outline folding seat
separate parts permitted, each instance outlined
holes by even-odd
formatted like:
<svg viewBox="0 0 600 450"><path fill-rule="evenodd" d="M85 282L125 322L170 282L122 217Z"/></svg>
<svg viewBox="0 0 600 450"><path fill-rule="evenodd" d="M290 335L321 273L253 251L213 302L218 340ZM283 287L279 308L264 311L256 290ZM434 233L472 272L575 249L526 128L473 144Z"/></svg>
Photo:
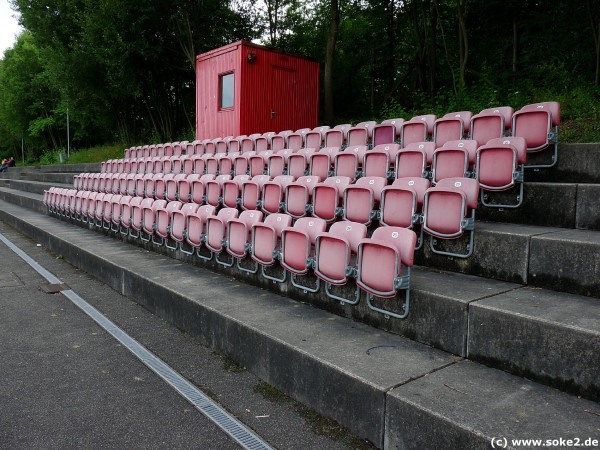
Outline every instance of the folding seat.
<svg viewBox="0 0 600 450"><path fill-rule="evenodd" d="M350 185L351 181L350 177L338 176L334 176L328 178L314 186L312 196L312 203L311 212L312 216L320 218L329 223L335 221L337 217L342 215L342 208L339 206L343 199L345 189Z"/></svg>
<svg viewBox="0 0 600 450"><path fill-rule="evenodd" d="M111 228L112 218L112 211L113 205L116 201L120 201L122 195L116 194L106 194L103 199L102 211L101 220L103 228L108 230Z"/></svg>
<svg viewBox="0 0 600 450"><path fill-rule="evenodd" d="M381 197L381 192L387 183L387 179L382 177L362 177L345 189L343 203L343 220L349 220L355 222L362 223L369 226L373 218L377 216L376 208L380 201Z"/></svg>
<svg viewBox="0 0 600 450"><path fill-rule="evenodd" d="M308 128L302 128L289 135L288 136L287 148L295 150L299 150L305 146L305 136L307 132L312 130Z"/></svg>
<svg viewBox="0 0 600 450"><path fill-rule="evenodd" d="M324 146L327 147L341 147L346 144L348 130L352 128L352 124L341 124L336 126L332 129L325 131Z"/></svg>
<svg viewBox="0 0 600 450"><path fill-rule="evenodd" d="M155 161L155 168L154 173L170 174L172 173L172 169L173 161L172 157L167 156L163 156L165 157L160 158L160 161ZM162 163L162 169L158 168L160 167L160 163Z"/></svg>
<svg viewBox="0 0 600 450"><path fill-rule="evenodd" d="M314 265L314 248L317 235L325 231L326 227L326 223L323 219L303 217L297 220L292 227L283 228L281 238L281 257L280 262L283 268L291 273L291 281L292 285L303 290L305 292L317 292L320 287L320 279L316 277L316 282L314 286L309 286L301 284L297 281L297 276L305 276Z"/></svg>
<svg viewBox="0 0 600 450"><path fill-rule="evenodd" d="M401 147L405 147L409 144L417 142L422 142L427 141L429 136L433 133L433 126L436 119L435 115L430 114L426 115L416 116L401 124Z"/></svg>
<svg viewBox="0 0 600 450"><path fill-rule="evenodd" d="M324 140L325 134L330 128L329 126L320 126L322 127L317 127L313 129L305 134L305 148L312 148L318 150L322 145Z"/></svg>
<svg viewBox="0 0 600 450"><path fill-rule="evenodd" d="M197 252L197 256L205 260L211 260L216 254L216 259L217 263L230 267L232 264L220 260L218 256L226 248L225 238L229 220L237 218L240 212L235 208L222 208L216 216L211 216L207 217L205 227L205 247L210 252L210 256L205 256L199 251Z"/></svg>
<svg viewBox="0 0 600 450"><path fill-rule="evenodd" d="M150 204L145 204L142 201L142 213L143 219L141 232L139 236L141 240L147 242L151 240L154 241L154 236L156 231L157 225L157 220L158 210L166 207L167 201L163 199L155 200Z"/></svg>
<svg viewBox="0 0 600 450"><path fill-rule="evenodd" d="M147 145L145 145L141 147L143 157L149 157L151 156L150 151L151 153L150 147Z"/></svg>
<svg viewBox="0 0 600 450"><path fill-rule="evenodd" d="M398 151L395 164L396 178L427 176L427 169L432 164L433 158L433 154L435 150L435 143L431 142L420 142L410 144Z"/></svg>
<svg viewBox="0 0 600 450"><path fill-rule="evenodd" d="M233 156L227 155L219 155L218 162L218 174L221 175L228 175L232 174L233 168Z"/></svg>
<svg viewBox="0 0 600 450"><path fill-rule="evenodd" d="M97 228L102 228L102 222L104 215L104 209L106 204L105 199L110 199L113 195L109 193L102 193L101 195L97 195L95 199L93 214L94 224ZM61 211L65 207L59 203L59 215L63 215ZM66 193L65 191L62 197L62 203L66 198Z"/></svg>
<svg viewBox="0 0 600 450"><path fill-rule="evenodd" d="M216 207L220 206L222 199L223 186L225 182L232 179L231 175L219 175L212 180L206 181L205 187L206 203L212 205Z"/></svg>
<svg viewBox="0 0 600 450"><path fill-rule="evenodd" d="M345 148L345 150L339 153L334 156L334 176L347 176L354 180L361 175L363 158L368 149L366 145L360 145L356 146L349 146Z"/></svg>
<svg viewBox="0 0 600 450"><path fill-rule="evenodd" d="M355 292L354 300L332 293L332 286L341 286L347 284L349 277L355 278L357 272L356 263L359 242L366 237L367 228L364 224L348 221L340 221L332 224L330 231L320 233L316 236L314 260L314 272L317 277L325 282L325 292L327 296L344 304L356 305L360 300L360 292L357 285Z"/></svg>
<svg viewBox="0 0 600 450"><path fill-rule="evenodd" d="M270 143L270 139L268 136L274 134L272 133L266 133L262 135L258 135L254 140L254 151L258 153L263 152L269 150Z"/></svg>
<svg viewBox="0 0 600 450"><path fill-rule="evenodd" d="M179 200L179 187L182 180L186 180L187 175L180 173L167 180L166 185L165 196L166 200L170 202Z"/></svg>
<svg viewBox="0 0 600 450"><path fill-rule="evenodd" d="M215 145L215 154L227 154L228 149L228 145L227 141L221 138L219 138L214 141Z"/></svg>
<svg viewBox="0 0 600 450"><path fill-rule="evenodd" d="M273 136L272 135L270 148L273 152L277 152L286 148L287 138L293 131L289 130L287 131L283 131Z"/></svg>
<svg viewBox="0 0 600 450"><path fill-rule="evenodd" d="M259 134L251 134L251 135L244 137L240 140L240 151L243 155L244 154L255 151L255 140L261 135Z"/></svg>
<svg viewBox="0 0 600 450"><path fill-rule="evenodd" d="M98 193L89 191L83 191L82 198L80 213L80 219L83 223L87 223L89 218L89 209L91 203Z"/></svg>
<svg viewBox="0 0 600 450"><path fill-rule="evenodd" d="M370 309L383 314L386 319L391 317L402 319L408 317L410 304L410 269L414 263L414 253L416 241L416 235L412 230L398 227L378 227L370 238L362 239L359 243L358 248L357 277L356 282L358 287L366 292L367 304ZM388 298L395 298L399 290L405 292L401 313L378 307L373 304L373 297Z"/></svg>
<svg viewBox="0 0 600 450"><path fill-rule="evenodd" d="M443 146L446 142L451 141L461 140L469 136L471 119L473 115L471 111L459 111L445 114L444 116L436 120L434 124L433 139L437 147Z"/></svg>
<svg viewBox="0 0 600 450"><path fill-rule="evenodd" d="M319 176L322 180L333 174L332 168L335 157L340 151L340 147L325 147L312 154L309 158L309 165L308 174Z"/></svg>
<svg viewBox="0 0 600 450"><path fill-rule="evenodd" d="M84 191L76 191L74 209L72 217L77 221L81 221L81 209L83 201L83 195Z"/></svg>
<svg viewBox="0 0 600 450"><path fill-rule="evenodd" d="M121 201L121 210L120 231L122 235L127 235L131 233L131 227L133 220L133 212L135 207L140 207L141 202L143 201L141 197L122 196Z"/></svg>
<svg viewBox="0 0 600 450"><path fill-rule="evenodd" d="M173 156L170 158L171 172L169 173L172 173L176 175L182 173L183 163L180 155L178 156Z"/></svg>
<svg viewBox="0 0 600 450"><path fill-rule="evenodd" d="M471 118L470 133L470 138L477 141L479 145L483 145L491 139L502 137L511 129L514 111L513 107L505 106L503 107L498 107L485 109L475 115Z"/></svg>
<svg viewBox="0 0 600 450"><path fill-rule="evenodd" d="M249 175L252 177L265 174L267 167L268 158L272 156L275 152L271 150L267 150L255 154L249 157Z"/></svg>
<svg viewBox="0 0 600 450"><path fill-rule="evenodd" d="M382 177L387 178L390 173L390 154L386 151L375 148L366 152L363 158L362 169L362 176L371 177Z"/></svg>
<svg viewBox="0 0 600 450"><path fill-rule="evenodd" d="M125 149L124 150L124 154L125 158L130 158L131 156L131 148L127 148Z"/></svg>
<svg viewBox="0 0 600 450"><path fill-rule="evenodd" d="M110 230L116 233L120 232L121 228L121 224L123 211L123 206L124 202L129 202L132 197L125 195L113 195L112 200L111 198L110 222L109 226Z"/></svg>
<svg viewBox="0 0 600 450"><path fill-rule="evenodd" d="M479 184L477 180L466 178L444 178L438 184L425 192L423 211L423 231L430 235L430 249L435 253L454 257L467 258L472 255L474 248L474 222L479 194ZM469 231L468 242L464 251L443 250L437 247L437 239L449 240L461 238L465 233Z"/></svg>
<svg viewBox="0 0 600 450"><path fill-rule="evenodd" d="M74 177L73 178L73 186L76 190L80 190L83 183L83 173L72 176Z"/></svg>
<svg viewBox="0 0 600 450"><path fill-rule="evenodd" d="M156 207L156 223L155 232L152 238L152 242L157 245L162 245L166 243L171 229L172 219L174 211L180 211L183 206L183 203L179 201L170 201L163 207ZM160 241L156 241L156 237L160 237Z"/></svg>
<svg viewBox="0 0 600 450"><path fill-rule="evenodd" d="M190 149L188 144L188 149L187 154L193 156L202 156L205 152L204 144L200 141L193 141L191 144L192 148Z"/></svg>
<svg viewBox="0 0 600 450"><path fill-rule="evenodd" d="M455 178L470 177L471 173L470 168L475 166L477 151L477 141L470 140L447 141L441 148L437 148L434 152L432 164L431 177L432 183L437 184L442 178Z"/></svg>
<svg viewBox="0 0 600 450"><path fill-rule="evenodd" d="M404 120L404 119L399 118L397 119L389 119L385 120L380 124L378 124L373 128L372 143L374 147L379 145L386 144L392 144L399 140L400 136L400 127Z"/></svg>
<svg viewBox="0 0 600 450"><path fill-rule="evenodd" d="M287 174L288 159L295 151L291 149L282 149L271 155L267 157L266 166L267 166L266 173L272 177Z"/></svg>
<svg viewBox="0 0 600 450"><path fill-rule="evenodd" d="M263 215L262 211L250 210L245 210L236 218L229 218L225 239L226 243L226 251L233 258L230 263L220 261L217 254L217 261L222 264L231 267L235 258L239 270L255 274L258 270L258 265L255 261L254 269L249 269L241 265L241 260L246 257L250 248L250 242L252 226L262 221Z"/></svg>
<svg viewBox="0 0 600 450"><path fill-rule="evenodd" d="M169 182L175 178L175 175L171 173L164 175L156 175L157 177L155 183L155 188L154 195L155 199L161 200L162 199L166 199L167 190L167 186Z"/></svg>
<svg viewBox="0 0 600 450"><path fill-rule="evenodd" d="M202 141L204 146L205 151L204 155L214 155L216 152L216 145L214 141L212 140L207 139Z"/></svg>
<svg viewBox="0 0 600 450"><path fill-rule="evenodd" d="M274 132L266 132L262 134L261 137L262 138L266 139L267 147L267 148L259 150L257 148L257 153L261 151L271 150L271 145L273 137L277 134ZM257 145L256 143L255 141L255 145Z"/></svg>
<svg viewBox="0 0 600 450"><path fill-rule="evenodd" d="M233 156L237 155L241 153L241 140L246 137L244 136L233 137L229 142L229 145L228 154Z"/></svg>
<svg viewBox="0 0 600 450"><path fill-rule="evenodd" d="M191 247L191 251L186 249L182 242L180 246L181 251L186 254L191 255L198 252L205 239L205 225L208 217L215 215L216 209L213 205L203 205L198 208L197 212L192 212L188 213L186 226L184 236L185 234L185 243Z"/></svg>
<svg viewBox="0 0 600 450"><path fill-rule="evenodd" d="M192 156L193 173L201 175L205 173L205 160L203 156L197 155Z"/></svg>
<svg viewBox="0 0 600 450"><path fill-rule="evenodd" d="M527 145L527 153L534 153L541 152L553 144L553 152L549 163L537 164L527 164L525 168L551 168L556 164L558 153L558 127L560 124L560 103L556 102L543 102L527 105L515 112L513 116L512 127L512 136L525 138Z"/></svg>
<svg viewBox="0 0 600 450"><path fill-rule="evenodd" d="M111 174L111 181L109 189L109 193L117 194L119 193L120 183L120 177L124 174L119 174L115 172Z"/></svg>
<svg viewBox="0 0 600 450"><path fill-rule="evenodd" d="M240 206L242 210L254 210L259 208L259 202L262 197L262 188L265 183L271 180L271 177L267 175L259 175L242 182L241 189L241 201Z"/></svg>
<svg viewBox="0 0 600 450"><path fill-rule="evenodd" d="M391 186L386 186L382 191L379 218L379 222L381 226L392 226L413 229L417 226L419 229L416 250L420 249L423 243L422 216L422 209L425 191L430 188L430 180L419 177L407 177L394 180Z"/></svg>
<svg viewBox="0 0 600 450"><path fill-rule="evenodd" d="M294 182L295 178L290 175L282 175L274 178L263 183L261 189L260 199L257 204L257 209L259 208L266 214L278 213L284 207L283 203L285 198L285 194L287 187L290 183Z"/></svg>
<svg viewBox="0 0 600 450"><path fill-rule="evenodd" d="M116 160L117 164L117 173L121 173L125 172L125 161L122 159L118 159Z"/></svg>
<svg viewBox="0 0 600 450"><path fill-rule="evenodd" d="M164 156L168 157L172 157L174 153L173 144L171 143L165 143L164 145L163 143L163 148Z"/></svg>
<svg viewBox="0 0 600 450"><path fill-rule="evenodd" d="M118 184L117 193L121 194L125 194L127 190L128 182L128 175L130 174L124 173L120 173L118 177Z"/></svg>
<svg viewBox="0 0 600 450"><path fill-rule="evenodd" d="M370 145L372 141L372 134L374 127L378 124L374 121L367 121L359 123L355 126L349 129L347 133L347 145L351 146Z"/></svg>
<svg viewBox="0 0 600 450"><path fill-rule="evenodd" d="M523 137L504 137L491 140L486 144L477 148L477 159L475 171L481 190L481 203L485 206L499 208L517 208L523 203L524 169L527 157L526 142ZM493 203L489 201L491 193L509 190L516 186L520 187L514 203Z"/></svg>
<svg viewBox="0 0 600 450"><path fill-rule="evenodd" d="M184 153L185 146L187 143L187 141L180 141L182 142L177 142L173 143L173 156L177 157L181 157Z"/></svg>
<svg viewBox="0 0 600 450"><path fill-rule="evenodd" d="M299 150L288 157L288 175L298 178L307 174L307 170L311 155L315 153L319 149L318 148L304 148Z"/></svg>
<svg viewBox="0 0 600 450"><path fill-rule="evenodd" d="M183 173L187 175L194 173L194 161L191 156L185 155L184 155L180 157L181 165L181 173Z"/></svg>
<svg viewBox="0 0 600 450"><path fill-rule="evenodd" d="M243 154L239 154L232 157L232 168L233 176L249 174L249 157L254 155L256 152L248 152Z"/></svg>
<svg viewBox="0 0 600 450"><path fill-rule="evenodd" d="M101 173L107 173L110 169L110 167L108 161L102 161L101 164Z"/></svg>
<svg viewBox="0 0 600 450"><path fill-rule="evenodd" d="M132 173L132 164L133 160L131 159L124 159L124 172L127 173Z"/></svg>
<svg viewBox="0 0 600 450"><path fill-rule="evenodd" d="M267 216L264 222L258 222L252 225L251 232L251 238L250 255L252 259L261 266L261 272L263 277L274 282L284 282L286 278L286 272L284 268L280 277L271 275L266 272L266 267L270 267L274 265L280 257L281 253L280 245L282 230L292 224L292 217L286 214L281 214L277 213Z"/></svg>
<svg viewBox="0 0 600 450"><path fill-rule="evenodd" d="M284 209L286 213L296 219L306 216L309 210L314 186L322 180L316 176L304 176L298 178L296 181L289 184L285 187Z"/></svg>
<svg viewBox="0 0 600 450"><path fill-rule="evenodd" d="M176 250L184 241L187 233L186 228L189 214L197 213L201 206L194 203L186 203L179 209L172 210L171 224L169 230L168 238L165 238L165 246L172 250ZM174 246L169 245L169 239L175 242Z"/></svg>
<svg viewBox="0 0 600 450"><path fill-rule="evenodd" d="M222 188L222 202L223 206L231 208L236 208L240 202L241 194L242 184L250 179L250 175L237 175L230 180L224 181Z"/></svg>
<svg viewBox="0 0 600 450"><path fill-rule="evenodd" d="M156 145L150 145L149 148L149 153L150 157L157 157L159 152L158 151L158 146Z"/></svg>

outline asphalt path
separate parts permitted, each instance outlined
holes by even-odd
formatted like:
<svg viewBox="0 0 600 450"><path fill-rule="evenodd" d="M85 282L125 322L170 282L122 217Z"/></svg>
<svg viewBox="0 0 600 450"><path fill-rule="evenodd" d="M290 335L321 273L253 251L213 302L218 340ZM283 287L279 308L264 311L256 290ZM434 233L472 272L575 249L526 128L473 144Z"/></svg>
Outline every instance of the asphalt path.
<svg viewBox="0 0 600 450"><path fill-rule="evenodd" d="M47 293L48 282L5 245L0 241L0 449L237 449L239 445L149 369L115 339L60 293ZM275 449L330 449L373 448L339 426L288 398L224 356L216 353L127 298L120 295L85 272L80 271L1 222L0 232L84 299L251 429Z"/></svg>

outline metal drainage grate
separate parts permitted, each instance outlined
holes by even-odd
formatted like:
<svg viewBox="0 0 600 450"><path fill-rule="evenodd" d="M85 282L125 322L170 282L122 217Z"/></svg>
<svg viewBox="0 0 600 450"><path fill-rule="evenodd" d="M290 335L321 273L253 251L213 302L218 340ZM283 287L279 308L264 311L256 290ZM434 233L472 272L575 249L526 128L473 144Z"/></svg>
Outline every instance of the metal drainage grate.
<svg viewBox="0 0 600 450"><path fill-rule="evenodd" d="M227 434L244 448L250 450L272 450L270 446L238 420L227 412L192 384L176 372L172 368L130 336L72 290L61 290L65 296L130 351L148 367L184 397L196 408L223 430ZM12 250L52 284L60 284L58 279L0 233L0 240L6 244Z"/></svg>

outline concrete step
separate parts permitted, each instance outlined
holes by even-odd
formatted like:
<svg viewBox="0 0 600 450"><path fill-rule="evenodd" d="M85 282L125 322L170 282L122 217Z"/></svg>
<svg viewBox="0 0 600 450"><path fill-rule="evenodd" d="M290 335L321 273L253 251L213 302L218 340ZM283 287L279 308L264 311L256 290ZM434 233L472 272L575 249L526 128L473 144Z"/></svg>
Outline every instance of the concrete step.
<svg viewBox="0 0 600 450"><path fill-rule="evenodd" d="M51 172L52 173L68 173L75 174L85 172L100 172L101 168L101 163L86 163L82 164L62 164L50 165L28 166L17 166L8 170L16 171L17 170L32 173L38 172L45 173Z"/></svg>
<svg viewBox="0 0 600 450"><path fill-rule="evenodd" d="M524 201L521 207L514 209L500 209L485 207L480 205L476 213L478 219L488 221L567 228L600 230L600 211L597 207L597 200L600 196L600 185L594 184L525 182L524 189ZM515 199L515 190L494 194L494 201L507 204Z"/></svg>
<svg viewBox="0 0 600 450"><path fill-rule="evenodd" d="M556 166L551 169L527 169L525 173L525 181L552 182L577 183L600 183L600 144L596 143L585 143L583 144L559 144L558 151L558 160ZM528 155L528 161L533 161L538 157L535 155ZM545 157L540 154L539 157Z"/></svg>
<svg viewBox="0 0 600 450"><path fill-rule="evenodd" d="M57 187L70 189L73 188L73 185L68 183L60 183L44 181L36 181L16 179L0 179L0 187L4 187L19 191L27 192L30 193L43 194L45 190L48 190L52 187Z"/></svg>
<svg viewBox="0 0 600 450"><path fill-rule="evenodd" d="M190 264L197 265L273 292L287 296L339 315L357 320L461 356L470 358L518 374L522 374L550 385L591 398L600 398L600 380L594 375L600 372L600 357L596 351L600 338L600 312L595 299L454 273L436 272L421 267L413 269L411 287L411 312L406 320L389 320L368 308L364 299L355 307L339 304L326 297L322 289L313 295L295 287L288 281L275 284L258 275L252 275L234 268L225 269L220 265L149 243L145 244L139 240L78 222L78 226L86 226L98 232ZM377 305L392 310L398 309L398 299L376 300ZM488 336L489 330L499 325L502 329L492 337ZM345 296L350 298L355 285L351 284L345 289ZM48 216L46 228L58 220ZM556 348L577 349L577 351L561 351L556 354ZM22 220L14 223L19 227L26 226ZM522 335L522 339L513 338Z"/></svg>
<svg viewBox="0 0 600 450"><path fill-rule="evenodd" d="M597 435L600 409L596 403L574 397L545 386L461 358L416 342L338 316L214 272L166 257L28 210L6 203L0 205L0 218L75 265L93 274L102 281L217 350L228 355L266 381L325 415L331 417L381 448L484 448L492 437L585 437ZM445 284L447 293L461 283L473 290L476 284L463 284L468 277L451 273L456 282ZM577 349L573 357L592 365L585 351ZM430 273L423 272L415 279L429 277ZM468 313L477 302L470 302ZM499 296L513 292L504 290ZM469 326L478 326L474 319ZM444 283L436 288L441 291ZM432 274L441 277L448 274Z"/></svg>
<svg viewBox="0 0 600 450"><path fill-rule="evenodd" d="M6 171L0 173L0 180L3 179L24 180L45 182L63 184L73 184L73 178L75 174L71 173L33 172L31 172L16 170L17 171Z"/></svg>

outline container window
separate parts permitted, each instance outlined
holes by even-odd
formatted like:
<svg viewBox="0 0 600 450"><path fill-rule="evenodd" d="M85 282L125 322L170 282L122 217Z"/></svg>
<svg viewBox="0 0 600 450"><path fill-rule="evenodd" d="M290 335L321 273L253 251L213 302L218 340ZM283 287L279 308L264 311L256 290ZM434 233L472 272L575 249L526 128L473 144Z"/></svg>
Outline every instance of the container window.
<svg viewBox="0 0 600 450"><path fill-rule="evenodd" d="M234 103L234 73L228 73L220 75L220 109L229 109L233 107Z"/></svg>

